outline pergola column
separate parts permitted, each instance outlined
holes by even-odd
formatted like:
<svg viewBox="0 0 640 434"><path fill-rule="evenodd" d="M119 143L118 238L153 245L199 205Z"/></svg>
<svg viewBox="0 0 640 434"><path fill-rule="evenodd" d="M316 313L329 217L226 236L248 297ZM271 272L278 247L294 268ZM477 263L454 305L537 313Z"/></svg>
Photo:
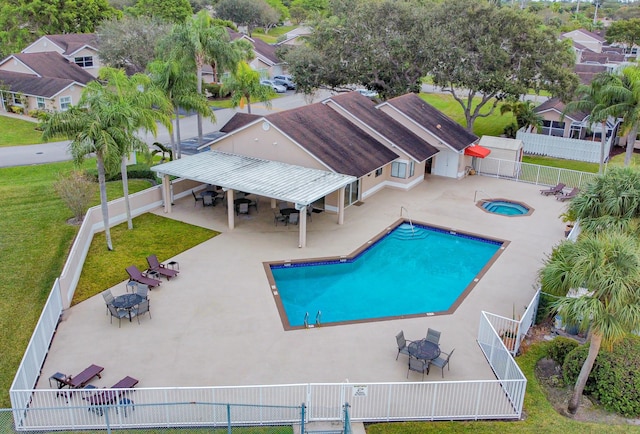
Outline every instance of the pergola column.
<svg viewBox="0 0 640 434"><path fill-rule="evenodd" d="M344 223L344 214L345 204L344 206L345 198L345 191L346 187L343 187L339 189L338 194L338 224L341 225Z"/></svg>
<svg viewBox="0 0 640 434"><path fill-rule="evenodd" d="M235 225L235 218L234 214L235 210L234 201L234 190L232 189L228 189L226 193L227 193L227 203L228 223L229 229L234 229Z"/></svg>
<svg viewBox="0 0 640 434"><path fill-rule="evenodd" d="M306 243L307 221L307 206L305 206L300 209L299 218L299 248L303 248L306 247Z"/></svg>
<svg viewBox="0 0 640 434"><path fill-rule="evenodd" d="M170 179L169 175L165 174L162 179L162 192L164 204L164 213L171 213L172 208L171 201L171 190Z"/></svg>

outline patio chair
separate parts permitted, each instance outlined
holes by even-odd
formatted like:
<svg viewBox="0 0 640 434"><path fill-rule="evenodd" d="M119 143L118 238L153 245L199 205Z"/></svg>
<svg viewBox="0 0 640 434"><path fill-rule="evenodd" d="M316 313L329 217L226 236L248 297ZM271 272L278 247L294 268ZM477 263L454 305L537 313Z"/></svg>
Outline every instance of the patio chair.
<svg viewBox="0 0 640 434"><path fill-rule="evenodd" d="M424 380L424 376L425 370L428 374L429 368L429 363L419 359L410 356L409 359L408 365L407 378L408 378L409 371L414 371L422 373L422 380Z"/></svg>
<svg viewBox="0 0 640 434"><path fill-rule="evenodd" d="M442 378L444 378L444 368L446 365L449 371L449 362L452 355L455 350L454 348L449 354L442 352L441 353L439 357L435 359L430 361L429 363L438 367L441 368L442 374ZM446 355L446 358L443 358L442 355Z"/></svg>
<svg viewBox="0 0 640 434"><path fill-rule="evenodd" d="M107 306L110 313L111 313L110 322L111 324L114 317L118 318L119 322L119 329L121 326L121 319L129 316L129 312L126 310L120 310L111 304Z"/></svg>
<svg viewBox="0 0 640 434"><path fill-rule="evenodd" d="M297 212L289 214L287 223L289 224L293 224L297 225L299 221L299 213Z"/></svg>
<svg viewBox="0 0 640 434"><path fill-rule="evenodd" d="M558 183L556 186L541 190L540 191L541 194L546 196L549 195L556 195L562 193L563 189L567 186L563 183Z"/></svg>
<svg viewBox="0 0 640 434"><path fill-rule="evenodd" d="M568 193L563 193L556 195L556 199L560 201L564 201L569 200L575 197L579 192L579 188L575 187Z"/></svg>
<svg viewBox="0 0 640 434"><path fill-rule="evenodd" d="M398 360L398 358L401 353L404 354L409 355L408 346L407 347L407 342L411 342L405 339L404 334L402 329L396 336L398 351L397 355L396 360Z"/></svg>
<svg viewBox="0 0 640 434"><path fill-rule="evenodd" d="M103 290L102 295L106 304L107 308L106 314L108 315L109 314L109 310L108 306L112 304L114 300L114 297L109 289L108 289L104 291Z"/></svg>
<svg viewBox="0 0 640 434"><path fill-rule="evenodd" d="M137 285L137 289L136 289L135 293L141 297L146 300L148 298L148 294L149 288L147 285Z"/></svg>
<svg viewBox="0 0 640 434"><path fill-rule="evenodd" d="M154 279L147 276L138 269L135 265L132 265L128 267L127 266L126 271L130 277L130 280L149 286L151 288L161 285L161 280Z"/></svg>
<svg viewBox="0 0 640 434"><path fill-rule="evenodd" d="M146 259L149 266L149 270L153 271L165 277L166 277L168 281L171 277L176 277L180 271L167 268L164 264L160 263L155 254L151 254Z"/></svg>
<svg viewBox="0 0 640 434"><path fill-rule="evenodd" d="M258 209L258 199L252 201L248 204L249 206L250 207L254 207L257 213L259 212Z"/></svg>
<svg viewBox="0 0 640 434"><path fill-rule="evenodd" d="M428 328L426 339L428 341L437 344L439 344L439 340L440 338L441 332L438 331L430 328Z"/></svg>
<svg viewBox="0 0 640 434"><path fill-rule="evenodd" d="M249 214L249 203L240 203L237 208L236 213L237 215L242 214Z"/></svg>
<svg viewBox="0 0 640 434"><path fill-rule="evenodd" d="M198 197L192 189L192 194L194 198L195 202L194 203L194 207L196 206L198 202L202 202L204 207L204 198L202 197Z"/></svg>
<svg viewBox="0 0 640 434"><path fill-rule="evenodd" d="M209 193L202 196L203 204L203 206L215 206L215 204L213 196L211 193Z"/></svg>
<svg viewBox="0 0 640 434"><path fill-rule="evenodd" d="M287 217L274 210L273 212L274 214L274 223L276 227L278 224L278 222L282 222L285 226L287 223Z"/></svg>
<svg viewBox="0 0 640 434"><path fill-rule="evenodd" d="M140 324L140 320L139 319L140 315L147 313L149 314L149 318L151 319L149 304L149 300L145 300L139 303L137 308L132 309L132 314L135 314L138 320L139 325Z"/></svg>
<svg viewBox="0 0 640 434"><path fill-rule="evenodd" d="M289 204L286 202L278 202L278 206L279 210L283 210L284 209L289 208Z"/></svg>

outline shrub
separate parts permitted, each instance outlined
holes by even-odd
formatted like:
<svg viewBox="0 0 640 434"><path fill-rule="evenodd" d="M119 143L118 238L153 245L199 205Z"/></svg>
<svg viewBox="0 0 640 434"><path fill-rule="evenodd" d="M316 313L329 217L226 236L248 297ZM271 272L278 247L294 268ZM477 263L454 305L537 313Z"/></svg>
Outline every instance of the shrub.
<svg viewBox="0 0 640 434"><path fill-rule="evenodd" d="M536 315L535 324L540 324L551 318L553 316L554 312L552 308L553 297L543 292L540 293L539 303ZM562 364L562 361L558 362Z"/></svg>
<svg viewBox="0 0 640 434"><path fill-rule="evenodd" d="M547 357L553 360L560 365L563 365L566 357L572 350L580 345L575 340L560 336L558 336L549 344L548 350Z"/></svg>
<svg viewBox="0 0 640 434"><path fill-rule="evenodd" d="M593 395L607 410L615 412L627 417L640 417L640 337L630 335L614 345L612 351L602 348L595 362L585 388L585 393ZM588 352L588 343L576 348L567 354L563 366L563 373L565 380L568 384L574 385Z"/></svg>
<svg viewBox="0 0 640 434"><path fill-rule="evenodd" d="M97 187L96 183L86 174L79 171L74 171L67 175L60 176L57 181L53 184L54 189L66 205L72 211L77 222L81 222L94 195Z"/></svg>
<svg viewBox="0 0 640 434"><path fill-rule="evenodd" d="M221 95L221 84L215 83L207 83L203 84L204 88L208 94L209 95L214 98L226 98L230 96L232 94L229 92L225 92Z"/></svg>
<svg viewBox="0 0 640 434"><path fill-rule="evenodd" d="M147 164L136 164L134 165L128 166L127 170L128 178L131 179L147 179L157 183L158 179L155 172L151 171ZM122 175L120 171L115 171L112 173L106 173L106 182L114 181L122 180ZM91 168L86 170L87 175L91 177L96 183L98 180L97 168Z"/></svg>

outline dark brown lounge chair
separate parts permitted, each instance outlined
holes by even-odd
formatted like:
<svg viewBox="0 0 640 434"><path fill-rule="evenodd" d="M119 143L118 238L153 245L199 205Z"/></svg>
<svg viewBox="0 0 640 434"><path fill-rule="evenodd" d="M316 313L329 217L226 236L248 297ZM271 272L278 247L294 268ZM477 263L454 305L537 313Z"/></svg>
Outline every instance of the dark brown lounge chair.
<svg viewBox="0 0 640 434"><path fill-rule="evenodd" d="M65 384L71 388L83 388L95 377L101 378L101 373L104 369L103 367L93 364L92 364L77 375L64 377L63 379L55 378L59 382L60 386L59 388L64 387Z"/></svg>
<svg viewBox="0 0 640 434"><path fill-rule="evenodd" d="M134 265L125 268L131 280L149 286L150 288L158 286L162 283L160 282L162 281L148 277L145 273L143 273Z"/></svg>
<svg viewBox="0 0 640 434"><path fill-rule="evenodd" d="M102 406L112 405L116 404L119 398L123 395L125 391L116 389L129 389L134 387L138 383L137 379L127 376L119 381L110 388L101 391L88 398L89 405L97 408L89 408L102 416L103 413Z"/></svg>
<svg viewBox="0 0 640 434"><path fill-rule="evenodd" d="M558 183L556 186L541 190L540 191L541 194L546 196L549 195L554 195L561 194L563 190L566 186L566 184L562 183Z"/></svg>
<svg viewBox="0 0 640 434"><path fill-rule="evenodd" d="M166 268L166 266L158 261L157 257L154 253L146 258L149 266L149 270L154 271L161 275L166 277L168 281L171 277L175 277L178 275L179 271Z"/></svg>
<svg viewBox="0 0 640 434"><path fill-rule="evenodd" d="M579 188L575 187L568 193L563 193L556 196L556 199L560 201L564 201L569 200L573 198L579 193Z"/></svg>

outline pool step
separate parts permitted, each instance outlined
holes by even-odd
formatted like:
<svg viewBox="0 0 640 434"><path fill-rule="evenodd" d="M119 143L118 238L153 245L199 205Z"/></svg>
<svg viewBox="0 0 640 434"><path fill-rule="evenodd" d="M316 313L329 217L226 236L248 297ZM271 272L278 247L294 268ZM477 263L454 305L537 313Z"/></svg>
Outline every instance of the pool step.
<svg viewBox="0 0 640 434"><path fill-rule="evenodd" d="M429 236L429 232L425 230L421 229L415 229L400 227L395 230L390 236L395 239L404 240L423 240Z"/></svg>

